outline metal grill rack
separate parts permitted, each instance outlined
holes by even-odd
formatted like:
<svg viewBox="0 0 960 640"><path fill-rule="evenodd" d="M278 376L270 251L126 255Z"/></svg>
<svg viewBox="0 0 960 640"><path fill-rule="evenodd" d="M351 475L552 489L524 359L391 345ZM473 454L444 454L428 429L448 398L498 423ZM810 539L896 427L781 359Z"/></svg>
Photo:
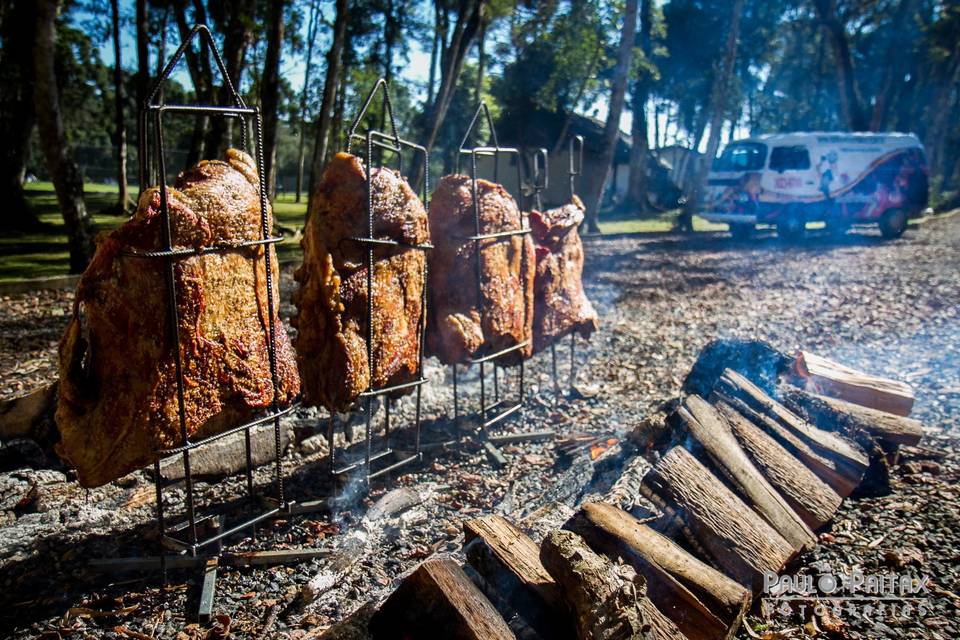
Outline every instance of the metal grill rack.
<svg viewBox="0 0 960 640"><path fill-rule="evenodd" d="M374 333L374 306L373 293L374 251L376 247L390 247L400 250L412 250L427 251L433 248L430 243L414 244L374 237L374 230L372 178L375 170L383 170L385 154L392 155L398 172L403 175L403 151L412 152L415 157L422 155L424 176L421 199L426 210L429 205L429 154L425 147L398 137L387 80L380 78L368 95L350 127L346 151L350 154L354 140L363 143L367 205L367 236L348 239L366 248L367 276L367 326L366 343L371 384L358 398L366 404L365 449L362 459L348 460L338 467L339 457L334 446L334 436L336 425L336 413L331 411L327 429L331 474L340 477L362 468L364 482L368 484L370 480L422 459L421 444L421 407L422 387L426 380L423 375L423 365L428 293L428 268L425 260L423 275L424 282L418 331L420 337L416 378L412 381L374 389L374 363L373 347L376 337ZM391 420L390 395L411 389L415 392L414 452L374 470L374 463L387 459L396 452L391 445ZM357 133L378 93L382 95L382 120L389 124L389 133L370 128L364 133ZM374 452L373 433L374 399L384 397L384 435L380 449Z"/></svg>
<svg viewBox="0 0 960 640"><path fill-rule="evenodd" d="M490 240L501 241L531 233L525 218L521 215L519 228L491 233L482 233L480 218L480 204L477 187L478 173L477 158L488 157L493 159L493 182L499 182L501 157L506 156L514 158L517 168L517 183L522 189L523 181L522 154L517 148L500 146L488 106L481 101L460 144L456 160L456 172L460 173L461 156L469 155L471 187L475 222L475 234L466 238L475 243L474 258L476 265L476 285L478 305L483 326L486 311L483 304L482 287L481 242ZM517 367L517 399L509 402L501 398L498 362L506 357L527 347L530 340L526 340L505 349L471 358L464 363L468 366L479 365L480 400L479 427L485 436L489 429L521 411L524 400L524 364L522 356ZM461 403L457 364L452 364L452 373L454 400L454 416L458 439L464 429L461 423ZM467 147L480 121L482 115L488 127L489 139L487 146ZM493 403L487 404L488 387L486 372L486 363L493 365ZM526 296L527 288L526 252L522 252L521 276L524 280L521 285ZM524 308L526 315L527 303L525 299ZM522 209L522 200L517 203Z"/></svg>
<svg viewBox="0 0 960 640"><path fill-rule="evenodd" d="M576 193L576 179L582 172L583 150L584 138L578 134L569 138L568 149L568 175L569 197L571 203ZM564 395L561 386L558 371L558 360L556 342L550 344L551 360L551 370L554 383L555 397L555 403ZM569 369L567 385L568 392L573 390L576 378L576 331L572 331L570 335L570 350Z"/></svg>
<svg viewBox="0 0 960 640"><path fill-rule="evenodd" d="M174 248L168 202L163 119L166 114L234 118L240 122L241 148L247 147L247 128L251 120L255 131L257 171L263 185L262 124L259 108L246 105L232 84L210 31L203 24L195 26L163 69L139 113L140 162L139 166L140 186L143 190L151 177L159 185L161 212L162 249L154 251L124 251L124 259L163 261L170 337L175 362L180 445L156 452L160 458L154 463L156 510L161 546L159 557L110 559L91 562L93 566L110 571L160 569L165 582L168 568L202 567L203 579L197 618L203 623L211 618L218 565L276 564L309 558L326 552L310 549L223 554L223 543L228 538L246 531L255 540L257 524L269 518L290 512L290 504L285 500L281 459L280 417L292 409L279 407L277 395L276 334L284 328L274 322L274 283L269 246L283 240L270 234L266 191L260 187L260 238L229 245L216 245L199 249ZM207 438L191 440L186 421L185 384L181 358L177 301L176 264L180 260L204 254L238 252L261 246L265 278L269 322L266 335L274 396L269 409L257 418ZM191 453L209 443L239 433L245 434L246 486L253 516L243 515L239 522L226 523L227 506L223 504L206 505L212 513L199 515L191 464ZM231 104L224 106L167 104L157 98L163 85L196 38L204 38L231 95ZM273 424L275 453L272 495L258 494L254 485L251 428L269 423ZM185 514L173 525L164 508L164 483L161 473L161 461L175 456L181 457L184 471Z"/></svg>

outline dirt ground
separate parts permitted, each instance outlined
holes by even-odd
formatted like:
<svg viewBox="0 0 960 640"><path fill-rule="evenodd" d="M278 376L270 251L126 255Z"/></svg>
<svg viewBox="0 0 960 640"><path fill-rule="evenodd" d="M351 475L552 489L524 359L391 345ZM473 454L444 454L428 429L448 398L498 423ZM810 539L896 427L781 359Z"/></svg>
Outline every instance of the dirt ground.
<svg viewBox="0 0 960 640"><path fill-rule="evenodd" d="M527 410L504 430L556 429L562 436L581 431L623 437L660 401L676 395L699 350L714 337L744 337L764 339L785 351L802 347L874 373L904 379L918 390L914 414L928 429L924 447L903 452L890 495L849 500L821 536L821 546L798 561L797 573L908 573L929 578L911 613L846 608L763 612L757 607L739 637L797 637L803 632L841 638L954 638L960 636L958 584L958 410L960 397L960 216L911 228L903 239L889 243L870 230L838 238L815 234L800 246L786 247L770 236L735 243L724 234L670 235L588 240L585 283L601 315L602 327L588 346L578 343L577 394L554 407L547 355L535 356L527 371ZM0 513L0 635L16 637L135 637L136 632L159 638L222 637L225 625L235 637L310 637L371 599L385 595L399 575L433 553L461 553L463 519L493 511L517 518L558 493L550 490L571 477L570 464L553 441L503 446L507 467L495 470L477 444L430 449L421 468L398 475L392 485L415 490L420 504L383 523L364 519L365 510L389 487L376 485L369 496L342 503L333 513L284 518L262 528L255 544L264 547L324 547L331 555L284 568L221 570L216 611L223 616L210 628L189 623L197 592L197 574L173 571L164 587L156 574L98 575L85 566L88 559L154 552L152 482L141 472L92 491L83 491L59 471L47 472L30 502ZM56 344L70 312L71 292L42 292L3 297L0 312L0 397L18 393L54 376ZM307 498L327 489L319 454L309 437L292 448L285 462L289 490ZM431 364L425 400L426 441L450 420L449 372ZM232 499L242 494L244 481L236 477L198 486L201 499ZM300 410L291 419L299 442L320 424L316 410ZM302 586L316 575L329 575L334 583L311 601L304 597ZM183 502L183 487L172 488L171 507ZM560 350L562 372L569 353L565 344ZM289 301L289 269L282 280Z"/></svg>

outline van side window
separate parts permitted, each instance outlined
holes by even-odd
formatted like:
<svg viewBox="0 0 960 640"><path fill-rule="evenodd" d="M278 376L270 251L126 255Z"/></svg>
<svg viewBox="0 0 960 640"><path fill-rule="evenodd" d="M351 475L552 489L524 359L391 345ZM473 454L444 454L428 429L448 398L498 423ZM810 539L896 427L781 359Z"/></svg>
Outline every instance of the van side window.
<svg viewBox="0 0 960 640"><path fill-rule="evenodd" d="M805 170L811 168L811 163L809 151L805 146L799 145L795 146L787 146L775 147L771 150L769 168L773 171L798 170Z"/></svg>

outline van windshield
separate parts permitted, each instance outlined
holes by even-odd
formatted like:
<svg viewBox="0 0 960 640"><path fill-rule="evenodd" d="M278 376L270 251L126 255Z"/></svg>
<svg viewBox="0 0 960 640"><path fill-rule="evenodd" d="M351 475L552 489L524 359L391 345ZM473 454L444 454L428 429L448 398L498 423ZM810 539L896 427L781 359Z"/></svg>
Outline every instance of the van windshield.
<svg viewBox="0 0 960 640"><path fill-rule="evenodd" d="M712 167L713 171L753 171L760 170L764 167L767 151L766 145L759 143L734 143L728 145L720 156L713 161Z"/></svg>

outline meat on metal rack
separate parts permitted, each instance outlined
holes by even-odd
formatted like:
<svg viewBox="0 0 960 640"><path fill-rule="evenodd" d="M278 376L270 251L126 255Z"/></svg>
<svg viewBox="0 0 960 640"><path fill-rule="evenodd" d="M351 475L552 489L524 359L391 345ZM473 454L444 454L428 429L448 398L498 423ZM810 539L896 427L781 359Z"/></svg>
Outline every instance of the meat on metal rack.
<svg viewBox="0 0 960 640"><path fill-rule="evenodd" d="M363 458L346 461L342 466L337 466L338 455L333 444L337 413L331 410L327 430L331 474L341 477L362 467L365 485L371 480L422 459L420 436L422 387L426 380L423 374L424 347L427 312L428 288L428 265L424 260L422 300L418 328L419 339L416 378L411 381L379 388L374 386L374 299L374 248L389 247L394 249L427 251L433 248L429 243L412 244L374 236L374 213L372 180L375 161L378 169L384 167L384 155L392 155L397 171L403 175L403 151L413 152L414 157L422 156L424 176L421 197L424 208L428 209L429 179L429 154L425 147L403 139L398 136L387 80L380 78L368 95L351 125L347 139L347 153L351 152L354 140L363 143L366 197L367 235L363 237L352 237L348 240L366 247L367 331L365 336L370 380L368 388L358 397L365 401L365 444ZM374 463L388 458L396 452L391 446L391 419L390 394L415 389L414 452L374 470ZM369 129L364 133L358 133L378 93L381 94L384 121L391 127L388 133L375 129ZM374 452L373 427L374 398L384 397L384 431L381 448Z"/></svg>
<svg viewBox="0 0 960 640"><path fill-rule="evenodd" d="M522 189L523 181L522 153L518 148L500 146L489 108L485 102L480 102L459 147L456 162L456 172L460 172L461 156L468 155L470 160L470 181L475 223L475 234L465 239L474 242L474 258L476 265L476 275L477 305L483 327L486 314L483 294L481 246L484 240L503 241L515 236L522 236L531 233L525 218L521 214L519 228L483 234L481 226L480 200L477 186L478 174L477 158L488 157L493 159L493 182L499 182L501 156L507 156L513 159L517 168L517 183ZM489 429L521 411L524 403L524 359L521 353L517 367L517 398L510 403L501 397L498 369L498 362L516 352L520 352L530 344L531 337L495 352L468 358L465 363L467 367L478 365L480 389L479 416L479 428L485 436ZM457 369L458 364L451 364L454 396L454 421L459 435L467 427L461 424L461 395ZM489 130L489 141L487 146L467 147L480 122L481 114ZM485 366L488 362L493 365L493 402L487 405L488 387ZM521 286L524 296L528 295L526 260L525 252L521 252ZM523 308L526 315L529 304L525 297Z"/></svg>
<svg viewBox="0 0 960 640"><path fill-rule="evenodd" d="M202 623L210 620L215 595L218 565L282 564L325 554L325 549L299 549L223 554L223 541L243 532L255 541L257 524L272 517L289 513L292 505L284 496L280 418L293 407L280 408L277 395L276 335L284 327L274 322L274 283L269 246L284 239L271 233L266 193L263 188L262 118L259 108L247 106L232 84L212 35L205 25L199 24L194 27L163 69L139 112L140 166L140 189L144 189L150 176L156 180L160 191L162 248L155 251L126 251L124 255L132 259L164 260L168 315L169 344L174 354L180 434L180 446L158 451L159 458L154 464L157 522L161 544L159 556L144 558L121 558L92 560L91 565L104 571L160 569L165 582L167 570L186 567L203 568L203 580L197 617ZM176 276L176 261L203 254L237 252L260 246L264 265L268 309L267 340L273 395L270 409L255 419L202 439L191 440L187 425L185 394L186 383L181 361ZM229 245L216 245L199 249L174 248L167 187L163 120L165 114L210 116L237 119L240 123L241 148L247 147L247 128L252 121L255 134L257 171L260 182L260 238ZM191 453L207 444L237 433L244 433L246 485L250 505L240 521L226 524L227 505L209 504L210 513L199 515L190 463ZM170 76L195 38L204 38L230 93L230 103L224 106L167 104L158 98L162 85ZM254 484L251 428L272 423L274 432L274 475L271 495L260 494ZM173 524L164 507L164 481L161 472L161 460L180 455L184 471L185 513L182 520ZM151 141L155 153L152 177L148 171Z"/></svg>

